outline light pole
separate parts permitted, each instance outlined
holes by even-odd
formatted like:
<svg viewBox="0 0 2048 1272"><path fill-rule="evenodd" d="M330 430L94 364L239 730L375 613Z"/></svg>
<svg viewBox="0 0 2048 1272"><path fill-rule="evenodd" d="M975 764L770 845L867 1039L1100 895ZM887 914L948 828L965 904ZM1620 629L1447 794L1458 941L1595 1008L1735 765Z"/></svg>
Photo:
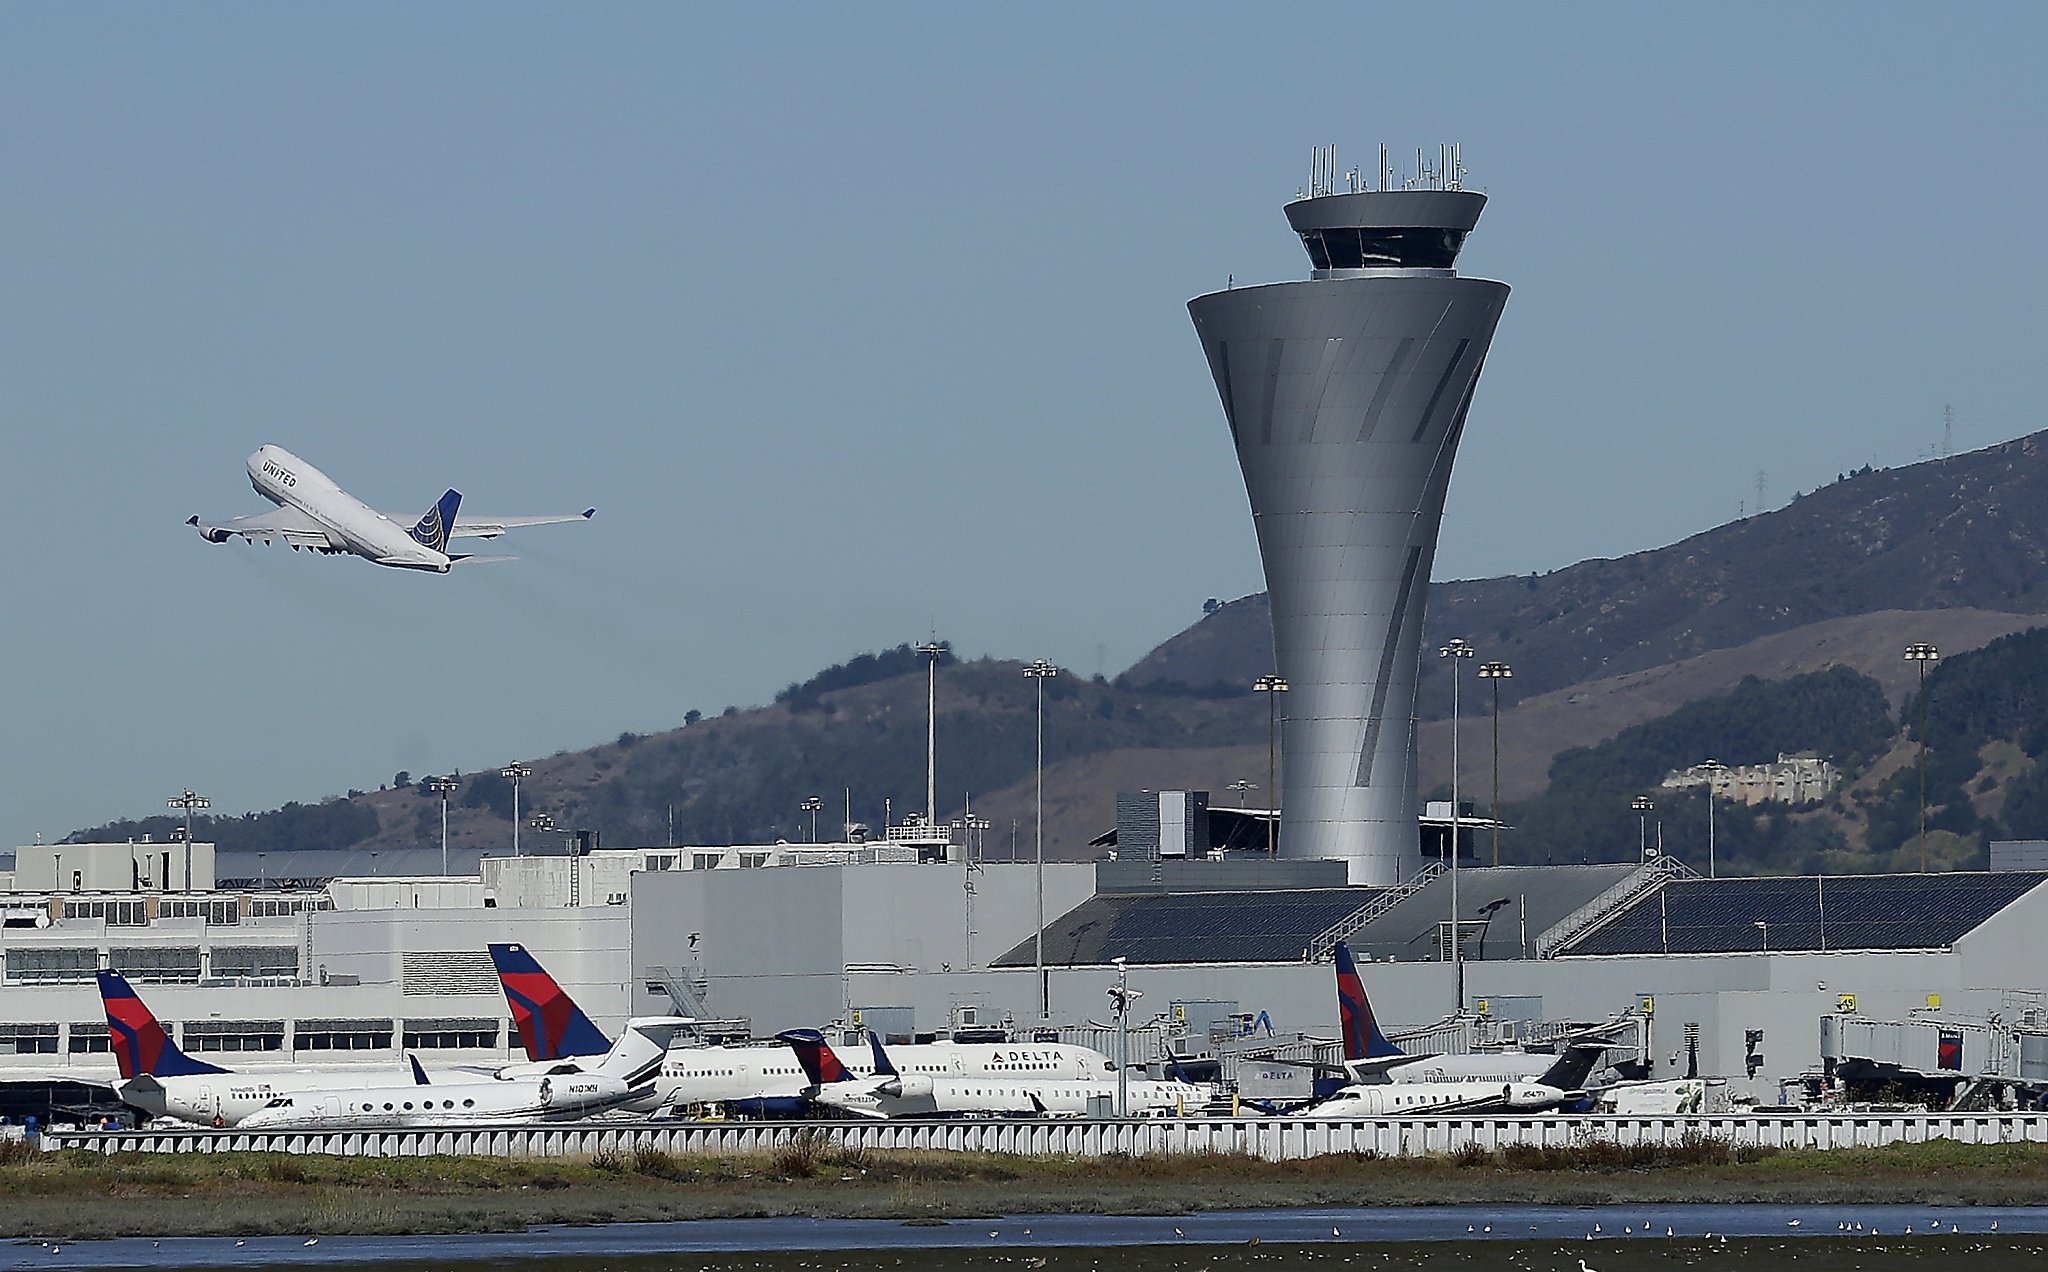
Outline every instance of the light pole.
<svg viewBox="0 0 2048 1272"><path fill-rule="evenodd" d="M1257 789L1257 785L1244 779L1240 779L1229 784L1228 789L1237 792L1240 808L1245 807L1248 790Z"/></svg>
<svg viewBox="0 0 2048 1272"><path fill-rule="evenodd" d="M1768 940L1768 921L1759 919L1752 924L1761 932L1761 950L1765 953L1769 953Z"/></svg>
<svg viewBox="0 0 2048 1272"><path fill-rule="evenodd" d="M1940 657L1935 646L1921 641L1906 646L1903 658L1916 664L1919 672L1919 740L1918 757L1920 788L1919 811L1920 870L1923 874L1929 871L1927 832L1927 759L1926 716L1927 710L1926 677L1928 664Z"/></svg>
<svg viewBox="0 0 2048 1272"><path fill-rule="evenodd" d="M192 815L195 810L210 808L210 801L187 787L180 796L167 801L168 807L182 811L184 820L184 886L183 890L188 893L192 891Z"/></svg>
<svg viewBox="0 0 2048 1272"><path fill-rule="evenodd" d="M941 657L949 651L947 643L934 641L918 647L916 652L928 658L928 719L927 742L927 775L925 817L927 827L937 827L935 800L935 691L936 668Z"/></svg>
<svg viewBox="0 0 2048 1272"><path fill-rule="evenodd" d="M1044 900L1043 770L1043 692L1045 681L1059 674L1059 669L1045 659L1038 659L1022 668L1022 673L1033 680L1035 695L1036 731L1036 836L1035 859L1036 919L1034 931L1034 960L1041 986L1041 1019L1049 1019L1049 974L1044 963L1043 930L1045 923Z"/></svg>
<svg viewBox="0 0 2048 1272"><path fill-rule="evenodd" d="M1654 809L1655 805L1647 796L1639 795L1631 803L1630 808L1639 813L1639 864L1648 862L1647 822L1647 814Z"/></svg>
<svg viewBox="0 0 2048 1272"><path fill-rule="evenodd" d="M1269 709L1269 752L1268 781L1269 801L1272 805L1268 817L1268 859L1276 856L1276 827L1280 811L1277 782L1277 694L1290 690L1288 682L1278 675L1263 675L1254 680L1253 691L1267 694Z"/></svg>
<svg viewBox="0 0 2048 1272"><path fill-rule="evenodd" d="M502 768L499 772L500 777L508 779L512 782L514 791L512 824L514 854L515 858L521 856L520 839L521 811L520 805L521 785L524 778L532 776L534 769L518 762Z"/></svg>
<svg viewBox="0 0 2048 1272"><path fill-rule="evenodd" d="M1131 1001L1142 996L1142 992L1128 989L1126 958L1118 957L1112 960L1117 970L1117 985L1108 991L1116 1019L1118 1034L1117 1057L1118 1086L1117 1097L1117 1117L1128 1117L1128 1020Z"/></svg>
<svg viewBox="0 0 2048 1272"><path fill-rule="evenodd" d="M1454 970L1455 1011L1462 1017L1464 997L1464 976L1459 924L1459 859L1460 855L1459 750L1460 664L1476 656L1473 648L1463 639L1453 638L1440 648L1440 657L1450 659L1453 680L1452 789L1450 842L1451 914L1450 932Z"/></svg>
<svg viewBox="0 0 2048 1272"><path fill-rule="evenodd" d="M809 812L811 816L810 841L814 845L817 841L817 816L822 807L822 798L815 796L811 796L802 801L799 806L800 810Z"/></svg>
<svg viewBox="0 0 2048 1272"><path fill-rule="evenodd" d="M430 778L425 784L427 791L439 796L441 807L440 829L441 835L441 868L443 876L448 875L448 805L450 796L459 786L459 781L452 777L442 776Z"/></svg>
<svg viewBox="0 0 2048 1272"><path fill-rule="evenodd" d="M1499 805L1500 783L1500 757L1499 704L1500 680L1513 677L1511 664L1498 660L1488 660L1476 669L1476 676L1492 682L1493 783L1491 817L1493 821L1492 864L1497 867L1500 863L1499 851L1500 813Z"/></svg>
<svg viewBox="0 0 2048 1272"><path fill-rule="evenodd" d="M1709 758L1699 766L1706 775L1706 781L1709 821L1709 879L1717 877L1715 859L1715 842L1714 787L1718 774L1724 771L1726 766L1715 759Z"/></svg>

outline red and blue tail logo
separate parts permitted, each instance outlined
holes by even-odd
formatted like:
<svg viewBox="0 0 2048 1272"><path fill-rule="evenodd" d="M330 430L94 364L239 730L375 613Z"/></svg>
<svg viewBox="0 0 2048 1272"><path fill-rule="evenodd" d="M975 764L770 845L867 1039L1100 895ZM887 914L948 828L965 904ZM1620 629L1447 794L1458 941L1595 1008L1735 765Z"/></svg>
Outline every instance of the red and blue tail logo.
<svg viewBox="0 0 2048 1272"><path fill-rule="evenodd" d="M573 1000L520 944L493 944L488 947L525 1052L530 1061L551 1061L580 1056L600 1056L609 1052L612 1044Z"/></svg>
<svg viewBox="0 0 2048 1272"><path fill-rule="evenodd" d="M1359 1060L1405 1054L1382 1034L1371 1009L1353 958L1346 944L1339 942L1335 947L1336 985L1345 1060Z"/></svg>
<svg viewBox="0 0 2048 1272"><path fill-rule="evenodd" d="M187 1058L123 977L113 971L99 971L98 981L109 1028L110 1044L123 1080L145 1075L165 1077L228 1072L219 1067Z"/></svg>
<svg viewBox="0 0 2048 1272"><path fill-rule="evenodd" d="M818 1086L854 1080L854 1075L838 1058L820 1031L813 1029L795 1029L776 1034L777 1039L791 1046L812 1085Z"/></svg>

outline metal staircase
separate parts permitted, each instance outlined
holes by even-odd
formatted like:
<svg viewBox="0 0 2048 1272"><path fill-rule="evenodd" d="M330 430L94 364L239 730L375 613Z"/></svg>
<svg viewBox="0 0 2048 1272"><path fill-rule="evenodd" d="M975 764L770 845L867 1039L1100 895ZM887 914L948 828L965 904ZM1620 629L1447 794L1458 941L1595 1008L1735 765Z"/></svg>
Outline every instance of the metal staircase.
<svg viewBox="0 0 2048 1272"><path fill-rule="evenodd" d="M1662 886L1670 880L1701 877L1674 857L1664 855L1644 864L1613 886L1539 935L1535 943L1536 957L1545 959L1555 957L1564 945L1598 926L1637 898Z"/></svg>
<svg viewBox="0 0 2048 1272"><path fill-rule="evenodd" d="M1304 954L1303 962L1316 963L1331 959L1335 944L1347 939L1364 926L1415 894L1449 868L1441 861L1436 861L1402 884L1382 890L1369 902L1313 938Z"/></svg>

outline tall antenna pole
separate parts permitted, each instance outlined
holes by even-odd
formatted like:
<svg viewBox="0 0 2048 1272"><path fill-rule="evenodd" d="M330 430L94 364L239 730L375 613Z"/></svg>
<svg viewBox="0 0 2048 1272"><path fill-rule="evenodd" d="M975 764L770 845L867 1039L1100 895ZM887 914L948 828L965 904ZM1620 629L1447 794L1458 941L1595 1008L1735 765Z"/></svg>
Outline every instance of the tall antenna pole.
<svg viewBox="0 0 2048 1272"><path fill-rule="evenodd" d="M1942 458L1948 458L1952 453L1954 422L1954 409L1952 405L1945 405L1942 412L1943 420L1943 437L1941 453Z"/></svg>

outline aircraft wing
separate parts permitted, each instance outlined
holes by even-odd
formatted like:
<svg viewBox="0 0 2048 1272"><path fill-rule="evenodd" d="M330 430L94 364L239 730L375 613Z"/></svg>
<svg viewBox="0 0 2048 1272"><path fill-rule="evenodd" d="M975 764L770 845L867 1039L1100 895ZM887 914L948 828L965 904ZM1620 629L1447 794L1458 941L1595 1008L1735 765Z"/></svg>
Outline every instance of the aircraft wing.
<svg viewBox="0 0 2048 1272"><path fill-rule="evenodd" d="M496 538L511 529L542 525L567 523L594 518L595 508L590 508L579 513L532 516L493 517L470 515L458 515L449 529L449 538ZM409 515L382 514L399 524L409 524L413 518Z"/></svg>
<svg viewBox="0 0 2048 1272"><path fill-rule="evenodd" d="M269 512L214 522L206 521L196 516L189 519L188 524L198 528L203 535L217 542L224 542L228 536L238 536L251 541L273 542L281 540L296 547L326 547L331 545L326 530L305 513L288 506L282 506Z"/></svg>

